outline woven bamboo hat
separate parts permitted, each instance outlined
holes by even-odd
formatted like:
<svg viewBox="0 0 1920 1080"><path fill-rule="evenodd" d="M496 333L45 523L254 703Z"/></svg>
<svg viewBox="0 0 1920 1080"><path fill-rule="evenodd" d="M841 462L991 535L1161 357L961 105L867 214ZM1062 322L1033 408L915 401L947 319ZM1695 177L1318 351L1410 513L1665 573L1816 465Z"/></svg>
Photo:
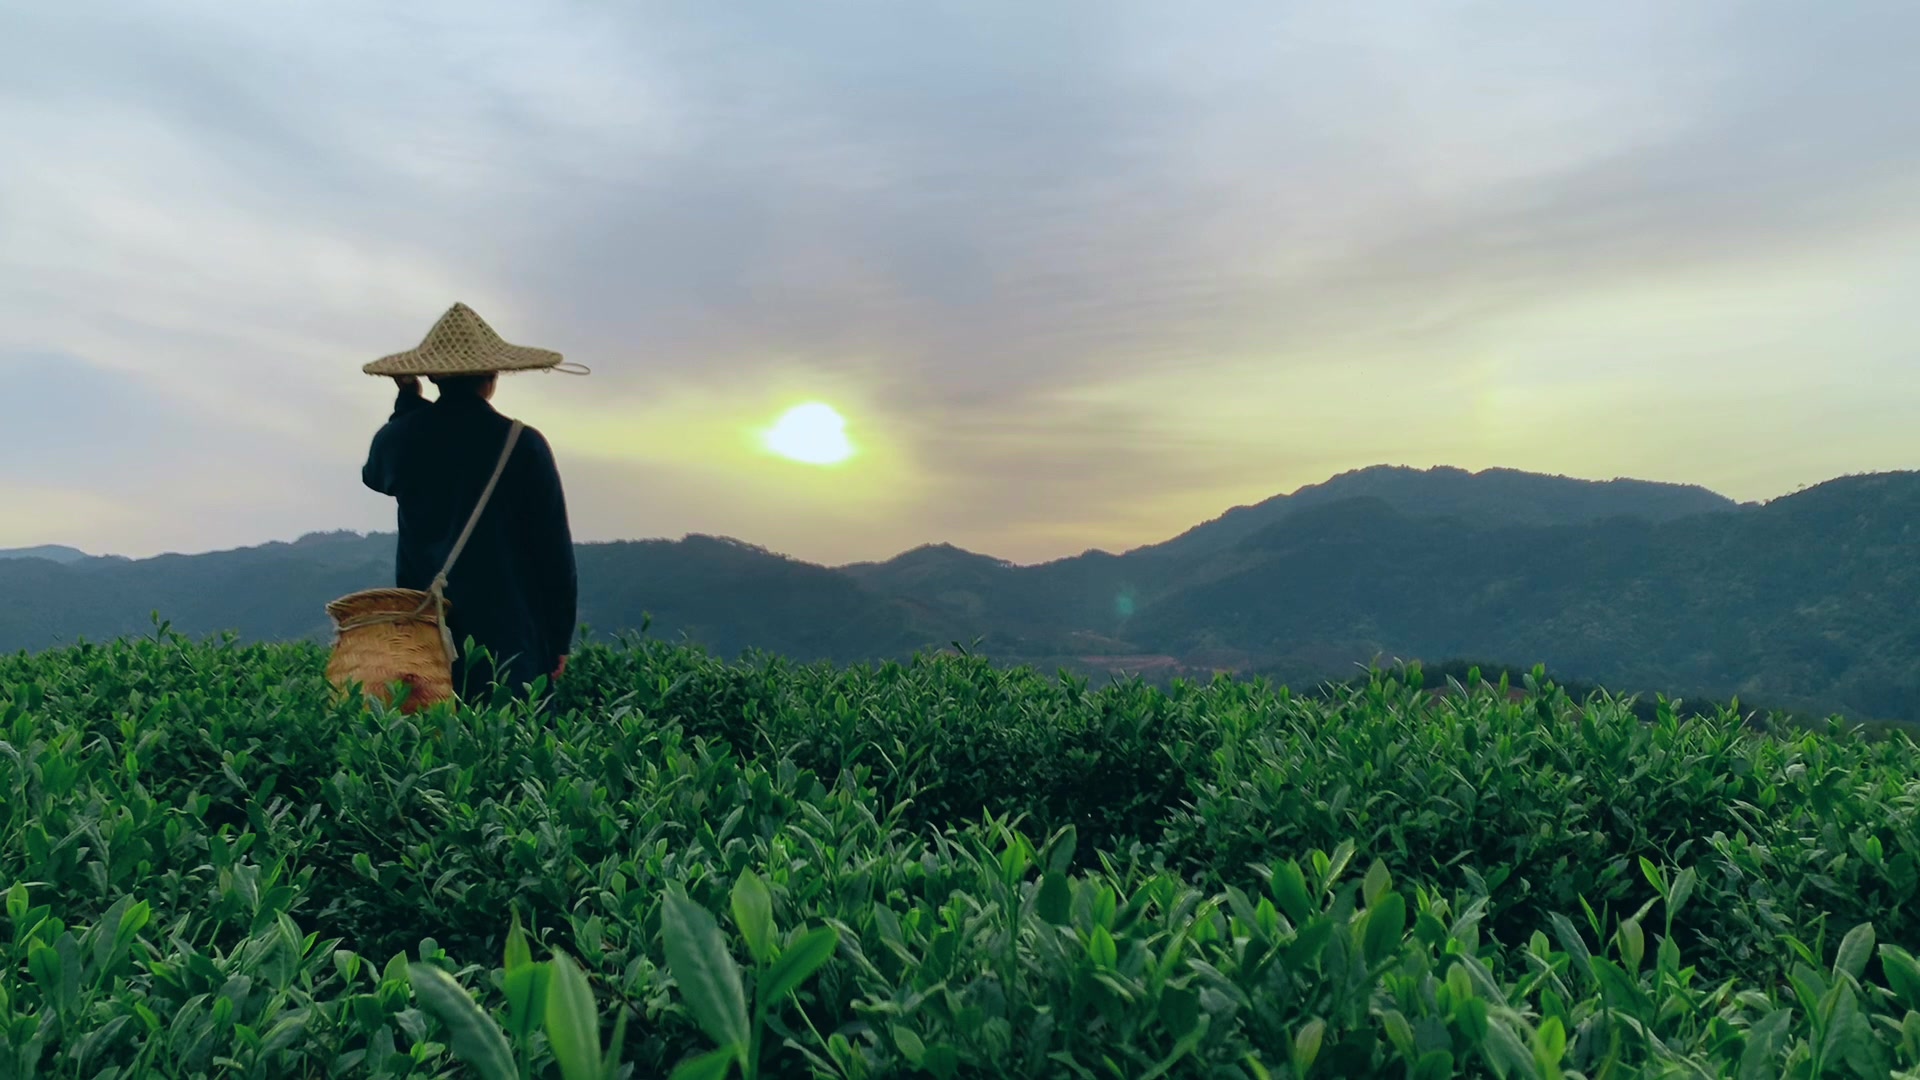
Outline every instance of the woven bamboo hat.
<svg viewBox="0 0 1920 1080"><path fill-rule="evenodd" d="M503 340L479 315L463 303L455 303L435 324L417 348L383 357L364 366L362 371L375 376L467 375L493 372L556 369L579 375L587 372L580 364L564 364L560 352L512 344Z"/></svg>

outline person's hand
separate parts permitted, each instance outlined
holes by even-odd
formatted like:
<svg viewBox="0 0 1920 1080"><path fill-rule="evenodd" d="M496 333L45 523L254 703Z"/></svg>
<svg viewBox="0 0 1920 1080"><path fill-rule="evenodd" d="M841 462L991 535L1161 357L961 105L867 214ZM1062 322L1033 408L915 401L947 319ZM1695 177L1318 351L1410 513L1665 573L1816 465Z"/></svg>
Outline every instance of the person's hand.
<svg viewBox="0 0 1920 1080"><path fill-rule="evenodd" d="M564 654L559 657L557 666L552 674L552 681L558 682L564 675L567 665L568 657Z"/></svg>
<svg viewBox="0 0 1920 1080"><path fill-rule="evenodd" d="M399 389L404 392L418 394L420 390L420 384L418 376L412 375L396 375L391 376Z"/></svg>

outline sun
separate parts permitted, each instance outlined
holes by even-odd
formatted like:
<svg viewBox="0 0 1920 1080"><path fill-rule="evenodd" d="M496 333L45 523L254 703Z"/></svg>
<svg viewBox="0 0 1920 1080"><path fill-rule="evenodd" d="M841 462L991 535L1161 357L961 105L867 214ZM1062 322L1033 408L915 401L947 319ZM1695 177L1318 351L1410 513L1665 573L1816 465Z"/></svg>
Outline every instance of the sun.
<svg viewBox="0 0 1920 1080"><path fill-rule="evenodd" d="M844 418L830 406L816 401L796 406L786 411L764 435L764 444L772 453L795 462L812 465L834 465L844 462L854 454L854 447L846 435Z"/></svg>

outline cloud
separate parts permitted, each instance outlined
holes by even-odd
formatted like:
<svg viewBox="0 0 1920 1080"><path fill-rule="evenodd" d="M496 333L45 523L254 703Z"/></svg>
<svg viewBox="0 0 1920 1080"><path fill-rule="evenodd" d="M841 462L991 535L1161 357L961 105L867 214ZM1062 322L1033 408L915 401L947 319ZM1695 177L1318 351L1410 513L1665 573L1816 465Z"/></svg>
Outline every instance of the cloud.
<svg viewBox="0 0 1920 1080"><path fill-rule="evenodd" d="M313 528L313 503L333 514L358 485L358 461L312 451L275 433L202 411L170 394L165 373L108 370L67 354L0 353L0 505L7 507L7 535L26 545L53 536L94 551L140 555L231 546L257 538L287 538Z"/></svg>
<svg viewBox="0 0 1920 1080"><path fill-rule="evenodd" d="M1920 230L1920 77L1901 50L1920 32L1920 9L1896 2L1619 4L1573 10L1506 1L1368 5L1084 3L530 8L356 1L261 14L203 1L102 14L74 5L31 5L11 14L0 60L0 350L54 357L140 386L134 423L85 413L65 435L98 461L213 459L244 445L243 467L176 468L139 512L159 515L125 550L161 535L207 547L338 525L386 525L392 508L356 486L359 457L385 402L358 364L414 342L452 299L471 302L512 340L558 348L596 368L591 380L516 379L502 401L550 434L587 536L723 531L828 560L946 538L1022 559L1154 540L1236 503L1378 460L1515 465L1601 476L1629 468L1769 495L1815 474L1898 465L1900 410L1920 405L1905 302L1920 273L1906 256ZM834 399L871 445L858 468L796 474L753 453L749 429L804 395ZM1758 426L1774 432L1765 461L1730 437ZM96 470L61 482L129 501ZM107 538L80 519L41 540ZM247 505L212 510L227 484L253 493Z"/></svg>

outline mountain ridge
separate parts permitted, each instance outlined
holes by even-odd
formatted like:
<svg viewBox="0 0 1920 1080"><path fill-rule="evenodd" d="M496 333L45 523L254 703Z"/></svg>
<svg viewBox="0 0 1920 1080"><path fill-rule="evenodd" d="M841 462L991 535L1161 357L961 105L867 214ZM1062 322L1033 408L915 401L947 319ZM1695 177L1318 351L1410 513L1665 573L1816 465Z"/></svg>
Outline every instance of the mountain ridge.
<svg viewBox="0 0 1920 1080"><path fill-rule="evenodd" d="M64 564L82 561L94 557L79 549L61 544L46 544L26 547L0 549L0 559L39 559Z"/></svg>
<svg viewBox="0 0 1920 1080"><path fill-rule="evenodd" d="M1350 470L1257 503L1236 506L1167 540L1130 549L1126 555L1188 550L1217 536L1235 538L1247 535L1305 507L1357 495L1386 493L1404 500L1413 485L1449 485L1456 499L1462 486L1485 481L1518 482L1539 491L1546 485L1559 485L1568 496L1576 493L1601 505L1618 506L1637 499L1639 515L1662 519L1699 513L1732 511L1744 505L1703 486L1621 477L1597 480L1495 467L1474 471L1443 465L1421 469L1410 466L1381 464ZM1531 517L1544 524L1557 517L1573 516L1564 499L1531 508ZM1472 509L1485 513L1492 507L1484 501ZM1591 509L1586 516L1605 516L1603 512Z"/></svg>
<svg viewBox="0 0 1920 1080"><path fill-rule="evenodd" d="M1737 503L1700 488L1608 484L1500 470L1362 469L1297 491L1323 491L1235 525L1117 554L1101 551L1026 566L934 542L884 560L829 566L778 554L739 538L707 536L579 544L582 623L604 634L642 626L731 655L752 649L835 663L891 659L959 644L1002 660L1082 671L1206 676L1218 670L1331 675L1376 656L1534 664L1606 685L1746 696L1787 707L1851 710L1872 719L1920 719L1920 572L1920 482L1911 471L1843 477L1764 503ZM153 610L190 635L233 631L248 639L327 639L326 600L391 581L394 535L335 531L226 552L62 563L32 558L0 563L0 650L147 632Z"/></svg>

